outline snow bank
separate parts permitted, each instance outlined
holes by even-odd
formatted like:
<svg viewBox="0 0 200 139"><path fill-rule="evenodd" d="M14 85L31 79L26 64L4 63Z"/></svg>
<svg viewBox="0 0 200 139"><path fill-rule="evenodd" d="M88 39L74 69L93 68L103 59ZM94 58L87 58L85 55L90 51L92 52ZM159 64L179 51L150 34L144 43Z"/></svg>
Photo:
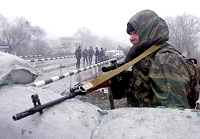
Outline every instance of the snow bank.
<svg viewBox="0 0 200 139"><path fill-rule="evenodd" d="M27 62L21 58L18 57L11 54L3 53L5 52L0 52L0 72L0 85L9 84L27 84L33 82L36 78L37 76L41 74L41 72L37 70L33 67Z"/></svg>
<svg viewBox="0 0 200 139"><path fill-rule="evenodd" d="M183 110L176 109L162 108L123 108L119 109L116 109L108 112L108 114L104 116L101 120L100 126L96 136L97 139L195 139L200 138L200 111L187 109Z"/></svg>
<svg viewBox="0 0 200 139"><path fill-rule="evenodd" d="M6 86L0 88L0 124L1 122L0 131L0 138L5 139L50 139L57 139L55 138L64 139L89 139L94 129L99 124L100 114L96 111L101 109L89 103L85 103L75 99L71 99L45 110L43 114L41 115L38 113L17 121L12 120L12 116L18 113L33 107L33 104L31 99L31 95L37 93L39 96L41 103L43 104L61 97L61 95L43 89L31 87L24 87L16 85L12 87Z"/></svg>
<svg viewBox="0 0 200 139"><path fill-rule="evenodd" d="M91 104L74 99L67 100L59 104L47 109L45 109L42 115L38 113L17 121L12 120L12 116L18 113L33 107L31 99L31 94L38 94L41 102L43 104L61 97L61 95L43 89L31 87L24 87L20 85L14 85L13 87L7 86L0 86L0 124L1 122L0 131L0 137L4 139L9 139L13 138L20 139L53 139L57 138L62 139L142 139L189 139L196 139L200 137L200 111L187 109L152 108L123 108L105 111Z"/></svg>

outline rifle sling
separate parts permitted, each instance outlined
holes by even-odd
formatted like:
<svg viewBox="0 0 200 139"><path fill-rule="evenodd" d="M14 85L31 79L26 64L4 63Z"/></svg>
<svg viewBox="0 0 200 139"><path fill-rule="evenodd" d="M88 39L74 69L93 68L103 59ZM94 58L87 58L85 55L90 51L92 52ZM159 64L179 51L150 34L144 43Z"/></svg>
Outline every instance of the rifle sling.
<svg viewBox="0 0 200 139"><path fill-rule="evenodd" d="M140 55L134 59L127 63L113 70L109 71L109 72L98 77L81 86L85 91L86 91L99 85L113 77L118 74L132 66L138 62L145 57L149 55L159 49L161 47L158 45L154 45L148 49Z"/></svg>

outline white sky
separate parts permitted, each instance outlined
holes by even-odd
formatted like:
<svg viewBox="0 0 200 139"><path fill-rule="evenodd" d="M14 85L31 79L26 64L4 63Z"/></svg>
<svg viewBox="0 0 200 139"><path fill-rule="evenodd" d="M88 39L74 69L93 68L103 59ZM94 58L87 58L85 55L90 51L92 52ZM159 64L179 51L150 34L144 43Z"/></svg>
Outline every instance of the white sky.
<svg viewBox="0 0 200 139"><path fill-rule="evenodd" d="M94 35L103 36L107 36L114 39L126 40L128 41L129 37L126 33L126 25L129 19L137 12L144 9L150 9L155 11L158 15L162 17L179 15L183 13L191 14L200 17L199 8L199 4L198 0L134 0L0 0L0 14L10 19L14 19L16 17L25 17L33 25L39 26L44 29L47 33L48 37L55 38L71 36L76 32L78 28L83 26L87 27L91 30Z"/></svg>

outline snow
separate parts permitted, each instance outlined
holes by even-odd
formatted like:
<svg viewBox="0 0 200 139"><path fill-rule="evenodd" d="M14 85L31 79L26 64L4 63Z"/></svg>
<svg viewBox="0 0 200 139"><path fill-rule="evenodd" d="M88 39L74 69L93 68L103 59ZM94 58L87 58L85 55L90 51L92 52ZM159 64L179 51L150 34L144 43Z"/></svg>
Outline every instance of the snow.
<svg viewBox="0 0 200 139"><path fill-rule="evenodd" d="M17 83L26 84L34 81L34 80L40 73L40 72L30 65L24 60L20 58L13 55L2 52L0 52L0 62L1 60L0 67L0 85L2 85L10 83ZM12 81L11 79L12 77Z"/></svg>
<svg viewBox="0 0 200 139"><path fill-rule="evenodd" d="M23 139L27 138L32 139L36 138L41 139L67 138L84 139L92 138L93 139L126 139L139 138L150 139L148 138L157 139L172 139L176 138L185 139L196 139L200 137L199 127L200 117L200 111L196 110L184 109L156 108L122 108L111 110L103 110L89 103L74 99L67 100L59 104L47 109L45 109L43 114L36 113L33 115L29 116L17 121L12 120L12 116L18 113L33 107L33 105L30 96L37 93L39 96L41 103L43 104L61 97L60 95L48 90L34 87L26 87L19 85L11 86L4 86L0 87L0 124L1 122L0 131L1 138L8 139L12 138Z"/></svg>
<svg viewBox="0 0 200 139"><path fill-rule="evenodd" d="M15 121L11 117L18 113L26 110L33 107L32 101L31 99L31 95L38 94L41 103L44 104L50 101L57 99L61 97L60 95L47 90L42 89L33 87L26 87L18 85L11 86L13 87L8 86L4 86L0 88L1 93L0 102L0 113L1 111L0 120L1 124L0 129L0 137L4 139L9 139L13 138L20 139L28 139L26 138L35 139L33 138L42 139L53 139L57 138L61 139L67 138L86 139L90 138L91 133L94 128L99 124L99 116L97 112L99 108L89 103L83 102L76 99L71 99L64 102L51 108L45 109L43 114L36 113L23 119ZM77 130L79 132L77 135Z"/></svg>
<svg viewBox="0 0 200 139"><path fill-rule="evenodd" d="M43 114L36 113L17 121L12 120L12 116L18 113L33 107L33 104L30 96L37 93L42 104L52 101L61 97L63 92L69 91L69 88L80 82L84 82L96 76L101 75L101 68L93 68L66 78L62 79L39 88L33 87L26 85L18 85L16 84L12 86L8 85L0 86L0 124L1 122L0 131L0 138L7 139L13 138L20 139L53 139L57 138L62 139L113 139L130 139L134 138L149 139L189 139L198 139L200 136L200 110L182 109L158 108L119 108L112 110L103 110L92 104L81 101L75 98L65 101L50 108L44 110ZM41 80L48 79L51 77L60 75L75 70L75 66L68 68L63 68L61 72L60 70L45 73L37 78L36 82ZM68 62L74 62L74 59L68 59Z"/></svg>

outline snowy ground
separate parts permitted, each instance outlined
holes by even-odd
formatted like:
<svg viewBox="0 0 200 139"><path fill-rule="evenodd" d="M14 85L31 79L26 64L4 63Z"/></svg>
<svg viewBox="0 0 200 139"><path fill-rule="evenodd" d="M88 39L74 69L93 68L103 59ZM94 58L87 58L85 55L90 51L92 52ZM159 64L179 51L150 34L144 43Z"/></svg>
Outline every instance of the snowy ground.
<svg viewBox="0 0 200 139"><path fill-rule="evenodd" d="M9 139L13 138L20 139L53 139L57 138L62 139L70 138L79 139L158 139L198 139L200 136L199 128L200 129L200 110L162 108L120 108L112 110L109 110L109 105L107 93L103 93L99 90L93 93L88 94L84 96L78 96L74 99L70 99L52 107L44 109L43 114L36 113L17 121L13 121L13 116L16 117L16 114L25 110L34 110L29 108L34 108L31 98L31 95L38 94L42 105L62 97L60 94L64 91L68 91L70 87L79 82L83 82L89 79L102 74L101 68L94 68L49 84L41 87L34 87L14 84L13 86L7 85L0 86L0 124L1 122L0 131L0 138L5 139ZM48 79L51 77L56 76L75 70L75 66L74 66L60 70L48 72L44 72L47 67L43 67L43 74L36 79L36 81ZM73 63L74 59L70 59L65 62ZM125 106L125 103L121 103L117 106ZM54 61L54 67L59 62Z"/></svg>
<svg viewBox="0 0 200 139"><path fill-rule="evenodd" d="M30 97L33 94L37 93L42 104L52 101L61 97L60 95L48 90L34 87L26 87L19 85L14 85L13 87L7 86L1 86L0 99L0 138L5 139L53 139L57 138L62 139L131 139L198 139L200 136L199 127L200 117L200 111L187 109L155 108L122 108L111 110L103 110L89 103L80 101L77 99L71 99L49 108L45 109L43 114L36 113L22 119L15 121L11 118L18 113L33 107Z"/></svg>

